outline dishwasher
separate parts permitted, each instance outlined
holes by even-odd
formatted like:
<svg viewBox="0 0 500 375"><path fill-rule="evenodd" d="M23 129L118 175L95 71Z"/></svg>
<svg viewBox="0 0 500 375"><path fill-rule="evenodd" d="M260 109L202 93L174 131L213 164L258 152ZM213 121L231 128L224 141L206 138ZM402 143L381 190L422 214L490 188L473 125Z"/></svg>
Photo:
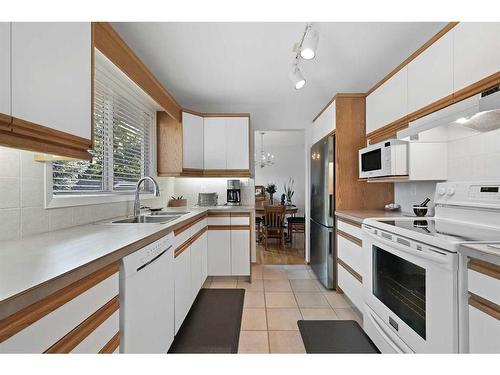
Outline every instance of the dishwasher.
<svg viewBox="0 0 500 375"><path fill-rule="evenodd" d="M173 233L123 258L120 267L120 353L167 353L174 337L174 275L173 264L174 260Z"/></svg>

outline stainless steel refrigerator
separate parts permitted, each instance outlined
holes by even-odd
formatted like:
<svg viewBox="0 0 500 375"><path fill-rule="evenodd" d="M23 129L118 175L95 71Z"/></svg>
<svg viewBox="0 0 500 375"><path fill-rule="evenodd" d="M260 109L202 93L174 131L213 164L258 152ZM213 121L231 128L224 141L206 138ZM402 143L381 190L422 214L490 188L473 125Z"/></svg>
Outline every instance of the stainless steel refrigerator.
<svg viewBox="0 0 500 375"><path fill-rule="evenodd" d="M336 288L337 271L336 258L335 233L335 223L334 219L335 205L335 151L335 139L333 135L318 142L311 147L311 184L310 191L311 195L310 216L310 265L321 283L327 288L332 289Z"/></svg>

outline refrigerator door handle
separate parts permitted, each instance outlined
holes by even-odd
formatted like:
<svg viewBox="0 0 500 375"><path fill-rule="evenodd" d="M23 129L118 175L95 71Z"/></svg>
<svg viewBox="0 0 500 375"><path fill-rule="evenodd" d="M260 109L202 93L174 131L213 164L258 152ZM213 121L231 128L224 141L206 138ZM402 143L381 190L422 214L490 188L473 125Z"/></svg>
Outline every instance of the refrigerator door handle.
<svg viewBox="0 0 500 375"><path fill-rule="evenodd" d="M328 250L328 254L331 255L333 254L333 231L330 231L329 234L329 241Z"/></svg>

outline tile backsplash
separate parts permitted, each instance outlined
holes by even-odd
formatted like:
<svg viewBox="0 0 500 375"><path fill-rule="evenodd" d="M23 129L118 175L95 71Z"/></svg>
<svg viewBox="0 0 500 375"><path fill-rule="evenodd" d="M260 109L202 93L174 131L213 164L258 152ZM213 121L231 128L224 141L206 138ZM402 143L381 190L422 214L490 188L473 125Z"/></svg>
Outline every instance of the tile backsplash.
<svg viewBox="0 0 500 375"><path fill-rule="evenodd" d="M34 161L34 153L0 146L0 241L17 239L32 235L56 230L78 225L86 224L119 216L123 216L132 213L133 201L93 205L48 209L44 209L45 182L44 178L45 170L44 163ZM141 202L147 205L166 205L166 201L173 193L173 178L159 178L158 182L160 186L161 197Z"/></svg>

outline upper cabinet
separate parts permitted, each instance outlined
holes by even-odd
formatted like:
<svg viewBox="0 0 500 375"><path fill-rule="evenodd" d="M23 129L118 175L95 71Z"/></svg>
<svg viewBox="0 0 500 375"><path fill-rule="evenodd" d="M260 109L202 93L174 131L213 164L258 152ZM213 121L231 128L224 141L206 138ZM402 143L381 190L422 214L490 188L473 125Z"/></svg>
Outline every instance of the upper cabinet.
<svg viewBox="0 0 500 375"><path fill-rule="evenodd" d="M366 97L366 132L369 133L393 122L405 116L408 111L407 95L408 87L408 72L407 67L404 67L369 95Z"/></svg>
<svg viewBox="0 0 500 375"><path fill-rule="evenodd" d="M467 22L458 24L452 31L454 39L454 57L453 61L454 81L454 91L458 91L499 71L500 69L500 23L490 23L486 22L478 23L471 23Z"/></svg>
<svg viewBox="0 0 500 375"><path fill-rule="evenodd" d="M5 122L7 117L11 115L10 100L10 92L11 88L10 81L10 23L1 22L0 25L0 124L2 121L2 114Z"/></svg>
<svg viewBox="0 0 500 375"><path fill-rule="evenodd" d="M412 113L447 96L452 94L453 90L453 33L448 32L415 59L408 64L408 113Z"/></svg>
<svg viewBox="0 0 500 375"><path fill-rule="evenodd" d="M249 117L206 117L204 120L204 168L207 173L215 173L208 170L225 170L230 174L234 173L239 174L249 174Z"/></svg>
<svg viewBox="0 0 500 375"><path fill-rule="evenodd" d="M91 140L92 56L91 23L12 23L12 116L35 124L40 125L88 140Z"/></svg>
<svg viewBox="0 0 500 375"><path fill-rule="evenodd" d="M335 112L336 104L335 106L335 100L329 104L317 118L313 121L312 134L312 138L311 143L313 144L315 143L335 130Z"/></svg>
<svg viewBox="0 0 500 375"><path fill-rule="evenodd" d="M183 165L183 169L194 169L199 170L204 168L204 118L190 113L184 112L182 114L182 123Z"/></svg>

